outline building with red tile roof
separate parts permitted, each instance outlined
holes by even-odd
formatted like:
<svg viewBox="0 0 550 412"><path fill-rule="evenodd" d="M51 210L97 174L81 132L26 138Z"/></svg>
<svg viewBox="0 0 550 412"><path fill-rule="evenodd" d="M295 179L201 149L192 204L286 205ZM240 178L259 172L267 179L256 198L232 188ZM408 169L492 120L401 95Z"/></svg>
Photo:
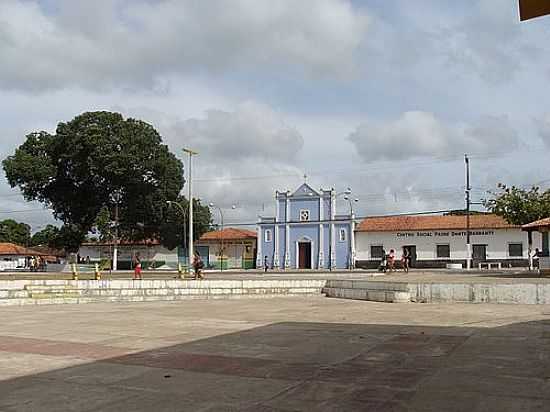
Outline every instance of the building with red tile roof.
<svg viewBox="0 0 550 412"><path fill-rule="evenodd" d="M398 216L372 217L364 219L357 227L356 231L360 232L377 231L375 232L390 231L439 230L464 230L466 227L466 222L467 216L459 215L400 215ZM508 223L502 218L493 214L470 215L470 229L502 229L519 228L519 226L512 225Z"/></svg>
<svg viewBox="0 0 550 412"><path fill-rule="evenodd" d="M207 267L219 269L249 269L255 267L255 257L257 241L257 232L241 228L228 227L221 230L213 231L203 234L196 244L196 249L201 255Z"/></svg>
<svg viewBox="0 0 550 412"><path fill-rule="evenodd" d="M370 217L363 220L357 225L356 234L357 266L374 268L380 263L383 252L388 254L392 248L399 262L404 249L408 250L412 260L413 266L443 268L450 264L462 264L465 268L467 257L466 245L467 229L467 217L463 215L397 215L399 216ZM501 263L504 267L513 266L528 266L529 248L527 236L520 226L510 224L495 214L472 214L470 218L470 232L474 267L483 262ZM541 244L541 237L536 235L533 241L535 245Z"/></svg>

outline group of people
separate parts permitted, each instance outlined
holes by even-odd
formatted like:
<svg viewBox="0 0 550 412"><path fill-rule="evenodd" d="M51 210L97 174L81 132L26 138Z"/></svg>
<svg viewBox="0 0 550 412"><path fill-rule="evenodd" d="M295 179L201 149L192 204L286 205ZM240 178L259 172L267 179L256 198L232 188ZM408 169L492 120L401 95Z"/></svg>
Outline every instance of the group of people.
<svg viewBox="0 0 550 412"><path fill-rule="evenodd" d="M31 272L45 271L46 270L47 262L45 259L40 256L32 256L28 258L28 268L29 266Z"/></svg>
<svg viewBox="0 0 550 412"><path fill-rule="evenodd" d="M195 252L192 263L192 266L194 270L194 279L204 279L204 274L203 276L202 270L204 267L204 263L199 253ZM141 258L139 252L133 256L132 261L132 265L134 272L134 279L138 280L142 280L142 263Z"/></svg>
<svg viewBox="0 0 550 412"><path fill-rule="evenodd" d="M392 272L396 270L396 253L394 249L390 249L388 255L384 249L382 251L382 259L379 268L381 271L385 272L387 271ZM400 262L401 260L401 266L405 272L408 272L411 264L411 254L409 248L403 246Z"/></svg>

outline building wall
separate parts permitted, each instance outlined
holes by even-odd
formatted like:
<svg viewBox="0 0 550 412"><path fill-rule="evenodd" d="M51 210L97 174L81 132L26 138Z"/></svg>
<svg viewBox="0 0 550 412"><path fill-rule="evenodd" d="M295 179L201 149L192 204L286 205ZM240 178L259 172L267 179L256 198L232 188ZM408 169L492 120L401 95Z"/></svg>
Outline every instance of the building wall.
<svg viewBox="0 0 550 412"><path fill-rule="evenodd" d="M336 268L342 269L347 268L350 262L350 225L346 223L335 224L335 236ZM340 241L340 229L345 229L346 233L345 241Z"/></svg>
<svg viewBox="0 0 550 412"><path fill-rule="evenodd" d="M296 250L298 241L307 237L312 240L311 253L313 262L312 265L312 269L318 268L319 232L319 226L315 224L306 225L305 223L300 225L291 226L290 231L290 240L289 249L291 258L290 265L293 269L298 267Z"/></svg>
<svg viewBox="0 0 550 412"><path fill-rule="evenodd" d="M286 220L286 200L284 199L280 199L276 201L279 203L279 208L278 221L281 222L285 222Z"/></svg>
<svg viewBox="0 0 550 412"><path fill-rule="evenodd" d="M417 250L417 261L434 262L441 262L442 266L448 261L463 261L467 260L466 239L465 231L434 230L430 231L375 232L356 232L356 258L358 262L365 262L377 260L371 256L371 246L382 245L388 254L391 248L396 251L397 258L401 258L402 246L415 245ZM495 229L483 230L471 229L471 244L487 244L487 261L528 261L528 246L527 233L517 229ZM523 254L521 258L509 256L508 243L523 243ZM437 244L448 244L450 248L450 258L437 258L436 249ZM537 246L540 250L542 243L540 233L533 233L533 251Z"/></svg>
<svg viewBox="0 0 550 412"><path fill-rule="evenodd" d="M223 247L224 251L223 256L223 269L240 269L253 267L255 258L254 253L255 241L238 242L230 241L225 241ZM221 243L214 242L202 243L198 243L197 246L208 246L209 255L208 260L209 266L219 269L221 266L220 257ZM247 253L247 245L249 250Z"/></svg>
<svg viewBox="0 0 550 412"><path fill-rule="evenodd" d="M133 246L121 245L118 249L118 262L126 262L131 261L133 255L139 252L140 256L143 261L154 261L158 262L162 261L169 265L177 267L178 260L177 249L171 250L159 245L149 247L138 245L140 246ZM79 250L80 257L84 259L89 256L92 262L98 262L103 259L110 259L112 255L112 248L108 245L83 245Z"/></svg>
<svg viewBox="0 0 550 412"><path fill-rule="evenodd" d="M319 215L319 199L315 197L311 199L302 199L300 198L296 199L290 198L290 221L296 222L300 222L300 210L305 209L310 210L310 221L318 221L320 216Z"/></svg>
<svg viewBox="0 0 550 412"><path fill-rule="evenodd" d="M273 267L273 258L275 247L275 240L274 225L262 225L260 233L261 233L261 239L258 240L261 242L261 254L260 261L263 266L264 261L264 257L267 256L268 258L268 263L270 268ZM265 238L265 234L266 230L271 230L272 235L270 242L266 242Z"/></svg>

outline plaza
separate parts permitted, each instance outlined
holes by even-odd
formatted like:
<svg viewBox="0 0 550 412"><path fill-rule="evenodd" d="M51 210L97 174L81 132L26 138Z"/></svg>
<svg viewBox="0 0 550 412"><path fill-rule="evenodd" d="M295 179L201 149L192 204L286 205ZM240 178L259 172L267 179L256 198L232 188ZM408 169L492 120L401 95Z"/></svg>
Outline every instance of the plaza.
<svg viewBox="0 0 550 412"><path fill-rule="evenodd" d="M312 297L277 297L265 299L205 300L111 304L63 305L4 307L0 332L0 411L337 411L541 411L550 409L549 373L550 305L393 304Z"/></svg>

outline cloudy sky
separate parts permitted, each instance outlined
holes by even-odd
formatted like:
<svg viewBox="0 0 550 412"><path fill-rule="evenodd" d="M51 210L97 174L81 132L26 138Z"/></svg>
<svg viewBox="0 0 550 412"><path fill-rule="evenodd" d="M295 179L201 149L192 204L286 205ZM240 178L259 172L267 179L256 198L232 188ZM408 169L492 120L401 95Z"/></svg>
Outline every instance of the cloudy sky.
<svg viewBox="0 0 550 412"><path fill-rule="evenodd" d="M200 152L195 163L196 191L201 198L227 208L236 203L237 209L226 212L226 221L254 222L258 213L271 214L274 190L295 189L306 173L313 188L353 189L359 215L439 210L463 207L464 153L471 154L474 201L498 183L548 186L550 137L550 17L519 23L516 0L356 0L207 0L0 0L0 157L9 156L31 130L55 131L56 123L69 120L83 111L112 110L152 123L175 153L186 145ZM39 204L25 203L17 191L9 188L2 173L0 180L0 219L9 217L30 222L36 230L53 219Z"/></svg>

